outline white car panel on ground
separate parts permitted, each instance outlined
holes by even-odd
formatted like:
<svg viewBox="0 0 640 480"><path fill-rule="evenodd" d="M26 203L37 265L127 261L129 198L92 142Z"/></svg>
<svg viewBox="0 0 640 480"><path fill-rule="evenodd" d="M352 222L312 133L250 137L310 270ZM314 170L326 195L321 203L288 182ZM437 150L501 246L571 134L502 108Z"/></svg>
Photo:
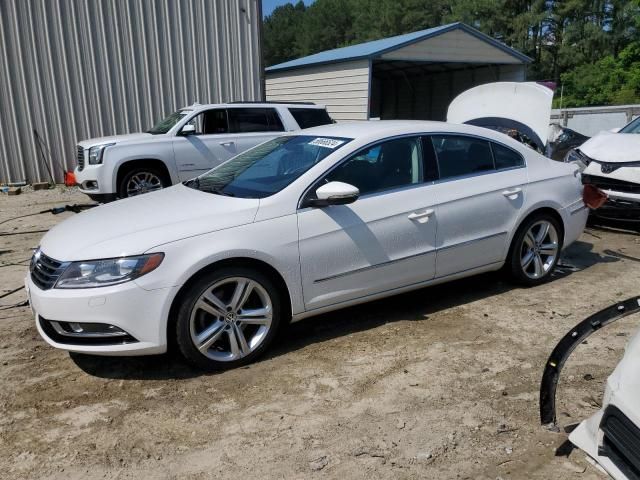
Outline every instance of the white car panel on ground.
<svg viewBox="0 0 640 480"><path fill-rule="evenodd" d="M640 457L640 334L639 331L628 344L623 358L607 381L602 407L596 414L581 423L571 434L569 438L571 442L584 451L601 465L607 473L617 480L626 480L637 477L628 476L624 469L629 468L637 470ZM613 433L618 436L616 444L622 440L623 448L630 449L621 454L626 460L615 462L611 458L618 455L611 452L605 438ZM613 412L616 417L610 433L603 432L603 419L609 417ZM635 468L630 462L629 454L635 455ZM631 433L635 429L635 435Z"/></svg>
<svg viewBox="0 0 640 480"><path fill-rule="evenodd" d="M576 166L555 162L502 134L479 127L420 121L383 121L323 126L284 136L250 150L194 180L161 191L99 207L61 223L44 236L27 281L41 335L53 346L74 351L115 355L162 352L177 332L181 352L198 365L240 364L253 359L265 349L278 323L290 314L293 320L432 284L507 266L516 277L530 285L546 280L557 263L559 250L576 240L584 228L587 216ZM164 253L162 263L131 281L106 287L81 288L82 275L92 275L104 266L93 259L116 259L117 271L108 270L102 277L133 274L117 258ZM109 325L127 334L127 342L82 341L82 322ZM326 183L338 194L350 195L357 185L361 195L354 203L320 206L314 191ZM68 263L79 272L79 289L55 288L55 282ZM67 343L48 327L48 322L67 322L74 341ZM253 305L243 309L239 297ZM459 174L464 166L471 169L468 174ZM503 161L514 161L512 166L501 166Z"/></svg>

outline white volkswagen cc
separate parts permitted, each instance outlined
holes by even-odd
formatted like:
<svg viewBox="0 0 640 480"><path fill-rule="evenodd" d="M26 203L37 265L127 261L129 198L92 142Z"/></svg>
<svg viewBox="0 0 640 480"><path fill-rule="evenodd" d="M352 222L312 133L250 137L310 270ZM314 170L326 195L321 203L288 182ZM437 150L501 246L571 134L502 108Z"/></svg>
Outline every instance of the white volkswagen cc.
<svg viewBox="0 0 640 480"><path fill-rule="evenodd" d="M46 234L34 255L26 282L40 335L52 346L71 351L109 355L161 354L172 341L190 362L204 368L229 368L252 361L268 348L278 328L289 322L355 304L503 267L518 283L533 287L548 279L563 249L579 237L588 219L576 166L552 161L503 134L477 126L415 121L378 121L324 126L284 135L253 148L193 180L157 192L97 207L64 221Z"/></svg>

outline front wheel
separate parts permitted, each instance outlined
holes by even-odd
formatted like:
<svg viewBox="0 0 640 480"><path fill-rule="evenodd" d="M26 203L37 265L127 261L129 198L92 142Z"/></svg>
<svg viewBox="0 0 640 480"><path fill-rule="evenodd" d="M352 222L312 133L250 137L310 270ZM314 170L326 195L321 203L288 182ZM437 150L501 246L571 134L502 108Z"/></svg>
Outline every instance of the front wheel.
<svg viewBox="0 0 640 480"><path fill-rule="evenodd" d="M168 187L171 183L164 173L155 168L147 167L139 167L127 172L122 179L118 188L118 194L119 198L126 198L162 189Z"/></svg>
<svg viewBox="0 0 640 480"><path fill-rule="evenodd" d="M267 349L275 335L281 318L281 307L278 292L269 278L261 273L250 269L230 266L205 275L198 279L183 300L178 312L176 337L179 349L188 361L198 367L209 370L218 370L237 367L253 361Z"/></svg>
<svg viewBox="0 0 640 480"><path fill-rule="evenodd" d="M556 218L548 214L542 213L533 216L524 222L517 231L511 246L507 265L510 275L516 282L528 286L535 286L547 281L557 264L562 248L562 230Z"/></svg>

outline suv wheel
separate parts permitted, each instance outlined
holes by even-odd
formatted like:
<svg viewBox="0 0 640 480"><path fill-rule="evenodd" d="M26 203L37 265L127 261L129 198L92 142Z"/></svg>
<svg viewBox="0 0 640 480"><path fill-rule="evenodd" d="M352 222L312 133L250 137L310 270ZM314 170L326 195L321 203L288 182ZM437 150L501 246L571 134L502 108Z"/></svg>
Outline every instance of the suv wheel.
<svg viewBox="0 0 640 480"><path fill-rule="evenodd" d="M268 277L254 270L238 267L227 267L202 276L192 287L189 292L183 299L178 312L176 337L179 349L188 361L198 367L209 370L217 370L237 367L251 362L264 352L272 341L277 331L281 315L281 308L278 291Z"/></svg>
<svg viewBox="0 0 640 480"><path fill-rule="evenodd" d="M514 237L510 250L507 266L512 278L519 283L528 286L534 286L546 282L557 265L562 248L562 230L556 219L550 215L542 213L533 216L521 225Z"/></svg>
<svg viewBox="0 0 640 480"><path fill-rule="evenodd" d="M140 167L131 170L125 174L120 183L118 190L118 197L125 198L135 196L168 187L170 183L165 174L157 169L146 167Z"/></svg>

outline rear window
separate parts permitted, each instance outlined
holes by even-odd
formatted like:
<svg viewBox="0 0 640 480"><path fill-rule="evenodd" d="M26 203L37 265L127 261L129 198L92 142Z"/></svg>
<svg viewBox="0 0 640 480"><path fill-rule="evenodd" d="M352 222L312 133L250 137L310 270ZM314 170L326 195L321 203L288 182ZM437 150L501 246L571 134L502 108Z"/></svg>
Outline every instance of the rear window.
<svg viewBox="0 0 640 480"><path fill-rule="evenodd" d="M438 165L441 179L463 176L493 170L494 166L491 148L488 141L470 137L454 136L441 136L435 135L431 137L438 161Z"/></svg>
<svg viewBox="0 0 640 480"><path fill-rule="evenodd" d="M289 111L297 122L301 129L304 129L333 123L332 119L324 109L316 108L317 109L301 108L288 108Z"/></svg>
<svg viewBox="0 0 640 480"><path fill-rule="evenodd" d="M228 113L229 125L231 133L243 133L273 131L284 131L283 125L275 109L271 108L229 108Z"/></svg>
<svg viewBox="0 0 640 480"><path fill-rule="evenodd" d="M496 170L513 168L520 167L524 166L524 161L523 157L519 154L512 150L494 143L492 143L492 148L495 162L495 166Z"/></svg>

